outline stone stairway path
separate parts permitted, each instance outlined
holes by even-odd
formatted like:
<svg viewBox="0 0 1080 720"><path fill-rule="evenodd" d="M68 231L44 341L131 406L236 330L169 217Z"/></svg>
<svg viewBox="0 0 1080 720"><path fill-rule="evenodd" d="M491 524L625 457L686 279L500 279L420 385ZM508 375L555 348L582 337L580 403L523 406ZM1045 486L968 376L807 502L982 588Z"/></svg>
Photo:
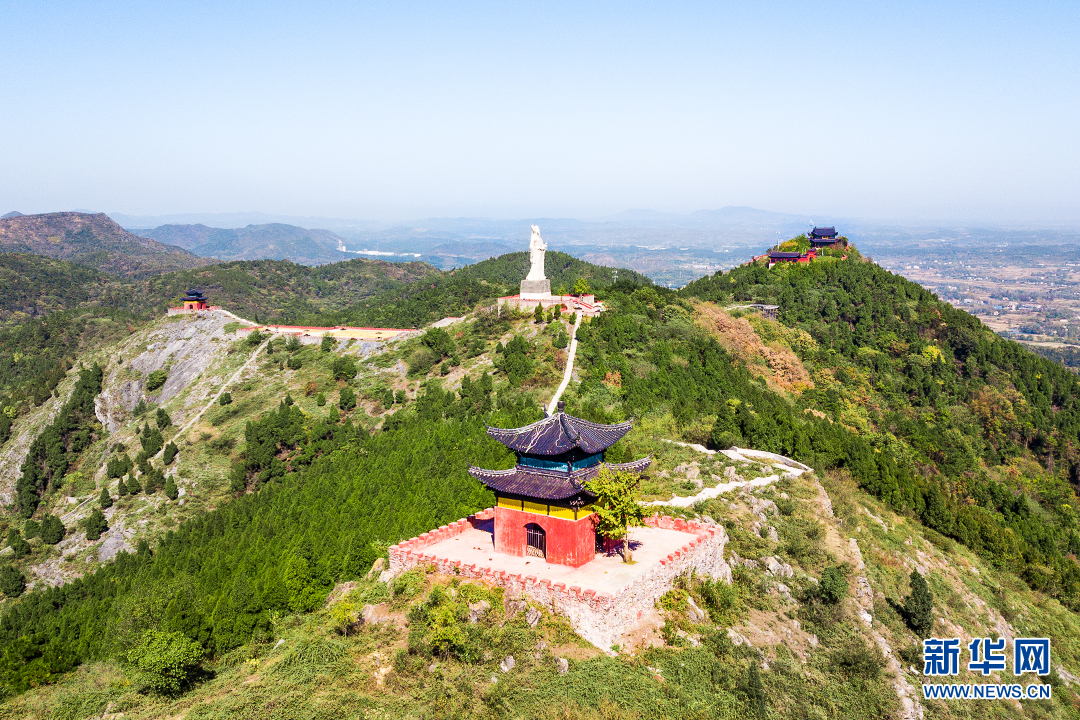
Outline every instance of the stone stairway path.
<svg viewBox="0 0 1080 720"><path fill-rule="evenodd" d="M551 416L555 411L559 400L571 381L577 345L576 333L581 324L584 314L578 316L572 331L564 377L555 394L551 400L547 409L547 415Z"/></svg>

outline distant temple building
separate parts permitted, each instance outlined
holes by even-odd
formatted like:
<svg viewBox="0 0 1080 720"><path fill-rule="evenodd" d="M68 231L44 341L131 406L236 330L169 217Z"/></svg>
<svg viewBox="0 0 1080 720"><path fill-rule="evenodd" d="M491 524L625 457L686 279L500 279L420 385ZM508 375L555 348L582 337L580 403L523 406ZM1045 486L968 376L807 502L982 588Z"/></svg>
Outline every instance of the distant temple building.
<svg viewBox="0 0 1080 720"><path fill-rule="evenodd" d="M559 401L557 413L543 420L518 429L487 428L490 436L515 452L517 459L516 467L506 470L488 470L469 466L469 472L495 493L494 548L496 552L519 556L534 556L551 563L579 567L593 560L596 550L595 525L591 505L596 497L584 486L604 467L616 470L641 472L651 463L649 456L629 463L604 463L604 452L632 429L632 421L611 425L597 424L565 414Z"/></svg>
<svg viewBox="0 0 1080 720"><path fill-rule="evenodd" d="M210 309L207 298L199 291L194 289L189 289L185 295L183 302L183 310L188 311L198 311Z"/></svg>
<svg viewBox="0 0 1080 720"><path fill-rule="evenodd" d="M816 258L816 249L810 249L807 253L793 252L770 251L767 255L768 261L768 267L771 268L775 265L781 263L808 263Z"/></svg>
<svg viewBox="0 0 1080 720"><path fill-rule="evenodd" d="M822 228L814 227L809 236L811 248L816 248L831 247L840 242L840 237L835 228L836 227L824 227Z"/></svg>

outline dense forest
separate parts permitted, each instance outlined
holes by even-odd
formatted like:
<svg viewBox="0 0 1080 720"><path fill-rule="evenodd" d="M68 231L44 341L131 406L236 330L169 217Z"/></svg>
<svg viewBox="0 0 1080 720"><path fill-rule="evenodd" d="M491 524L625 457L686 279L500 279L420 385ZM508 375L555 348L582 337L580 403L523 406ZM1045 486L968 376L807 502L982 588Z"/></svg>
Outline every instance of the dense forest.
<svg viewBox="0 0 1080 720"><path fill-rule="evenodd" d="M335 407L323 418L306 417L287 404L249 425L248 436L253 442L235 472L250 472L259 491L247 494L168 534L156 549L141 543L136 554L122 553L116 561L73 583L27 594L10 606L0 621L0 691L18 693L88 659L125 650L146 629L179 630L217 653L271 632L271 614L315 609L335 583L363 575L389 544L459 518L493 502L490 494L465 472L468 462L494 467L508 461L507 451L494 442L484 442L484 421L511 426L539 419L539 409L525 396L503 395L491 399L489 384L477 382L465 398L433 388L387 431L371 436L350 421L341 422ZM259 473L284 459L292 471ZM281 444L281 454L263 454L259 448ZM477 405L494 408L482 416L475 413Z"/></svg>
<svg viewBox="0 0 1080 720"><path fill-rule="evenodd" d="M870 491L942 533L960 540L996 563L1014 570L1032 587L1051 594L1073 609L1080 608L1080 570L1074 556L1080 549L1075 499L1080 470L1080 381L1072 372L986 330L977 318L942 303L922 287L868 262L819 262L806 266L773 268L752 264L690 284L681 295L719 302L755 300L779 304L780 322L804 330L816 341L816 348L803 347L800 358L814 367L830 370L833 385L807 390L793 403L799 417L793 437L782 433L770 442L821 467L845 467ZM825 421L813 420L804 410L824 412ZM849 410L855 396L861 396L856 413ZM768 450L765 437L753 439Z"/></svg>

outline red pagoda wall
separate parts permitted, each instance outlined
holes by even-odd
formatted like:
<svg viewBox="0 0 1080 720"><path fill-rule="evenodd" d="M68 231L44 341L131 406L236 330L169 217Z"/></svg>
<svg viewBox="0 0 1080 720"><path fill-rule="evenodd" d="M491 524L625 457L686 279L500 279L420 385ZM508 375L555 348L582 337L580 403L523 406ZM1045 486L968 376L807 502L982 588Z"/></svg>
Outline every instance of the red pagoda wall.
<svg viewBox="0 0 1080 720"><path fill-rule="evenodd" d="M593 560L595 556L595 540L594 517L590 515L576 521L501 507L495 507L494 544L496 552L519 556L526 556L526 524L534 523L545 529L546 539L547 562L579 567Z"/></svg>

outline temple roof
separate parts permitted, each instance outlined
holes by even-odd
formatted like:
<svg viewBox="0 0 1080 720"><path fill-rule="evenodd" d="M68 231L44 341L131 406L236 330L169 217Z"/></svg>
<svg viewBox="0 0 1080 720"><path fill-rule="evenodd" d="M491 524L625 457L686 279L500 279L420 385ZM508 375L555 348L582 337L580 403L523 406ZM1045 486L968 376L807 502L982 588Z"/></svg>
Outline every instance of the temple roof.
<svg viewBox="0 0 1080 720"><path fill-rule="evenodd" d="M567 415L560 410L551 416L522 428L510 429L487 427L487 434L509 448L518 452L540 455L559 455L575 448L591 454L607 449L625 435L632 427L632 421L611 425L598 424Z"/></svg>
<svg viewBox="0 0 1080 720"><path fill-rule="evenodd" d="M810 234L810 238L827 238L836 237L837 233L834 227L821 227L823 228L814 227Z"/></svg>
<svg viewBox="0 0 1080 720"><path fill-rule="evenodd" d="M799 258L803 256L803 254L799 252L792 252L770 251L768 254L769 257L775 259L775 258L788 259Z"/></svg>
<svg viewBox="0 0 1080 720"><path fill-rule="evenodd" d="M531 467L519 465L508 470L488 470L469 466L468 471L490 489L497 492L547 500L564 500L580 494L592 495L584 487L585 483L594 478L602 466L617 471L641 472L651 464L651 456L628 463L602 463L570 472L559 470Z"/></svg>
<svg viewBox="0 0 1080 720"><path fill-rule="evenodd" d="M199 299L203 298L201 291L194 289L190 289L186 292L186 296L193 298L199 298Z"/></svg>

